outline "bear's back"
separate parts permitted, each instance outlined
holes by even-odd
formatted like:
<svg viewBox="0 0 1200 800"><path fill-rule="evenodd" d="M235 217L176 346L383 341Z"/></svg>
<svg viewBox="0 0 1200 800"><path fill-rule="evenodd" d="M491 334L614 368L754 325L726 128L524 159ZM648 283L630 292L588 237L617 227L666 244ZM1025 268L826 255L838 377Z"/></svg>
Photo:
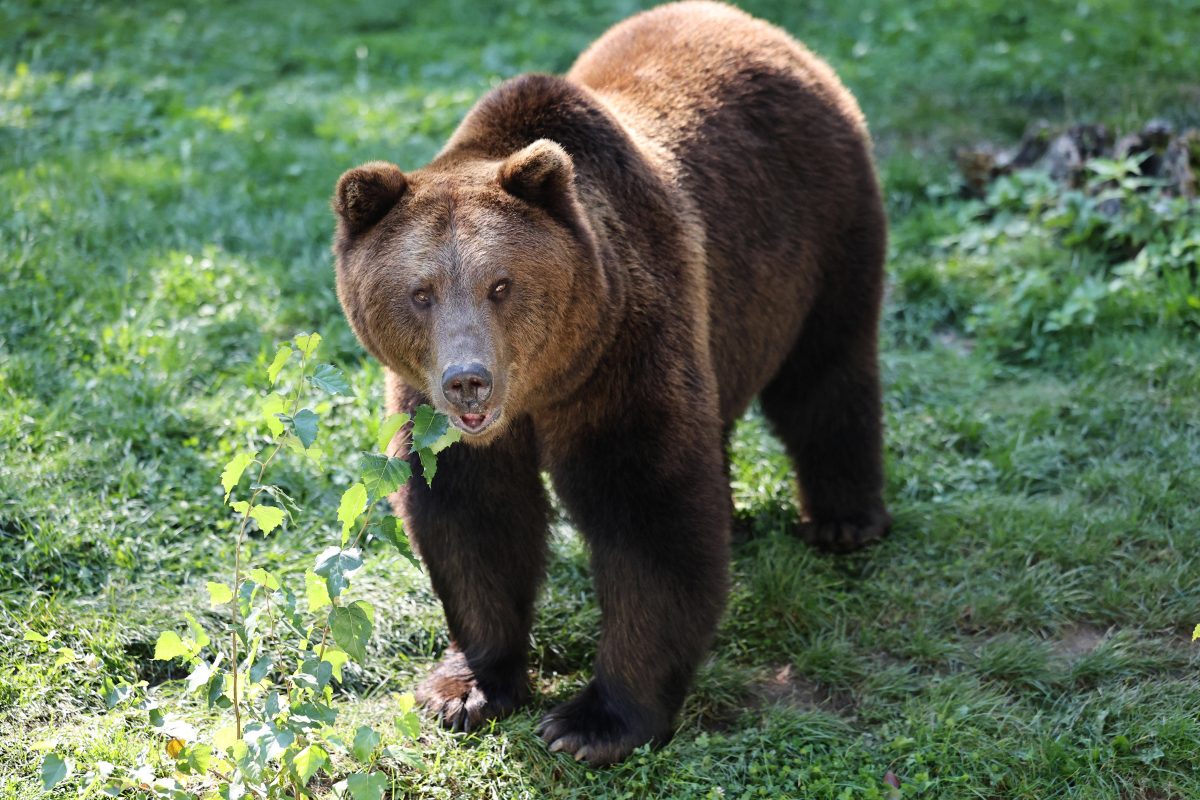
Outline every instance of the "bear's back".
<svg viewBox="0 0 1200 800"><path fill-rule="evenodd" d="M768 76L779 76L810 91L824 111L831 110L855 126L865 128L860 108L830 68L784 31L728 5L708 0L688 0L656 7L615 25L580 55L566 77L592 89L638 129L665 144L672 143L726 105L755 91Z"/></svg>
<svg viewBox="0 0 1200 800"><path fill-rule="evenodd" d="M732 420L780 367L824 285L875 283L879 276L845 274L856 267L843 251L848 229L860 228L875 250L883 246L885 228L865 123L856 101L827 65L782 30L724 4L700 0L663 5L617 24L580 56L566 78L585 86L615 115L670 182L687 192L701 217L707 275L710 349L720 388L721 417ZM879 258L863 257L863 269L877 270Z"/></svg>

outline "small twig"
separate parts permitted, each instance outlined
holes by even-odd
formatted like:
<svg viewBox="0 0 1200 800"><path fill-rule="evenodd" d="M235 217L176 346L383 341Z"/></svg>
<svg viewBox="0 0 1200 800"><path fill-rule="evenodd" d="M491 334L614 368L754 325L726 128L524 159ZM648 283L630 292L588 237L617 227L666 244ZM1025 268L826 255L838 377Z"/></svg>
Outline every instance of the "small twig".
<svg viewBox="0 0 1200 800"><path fill-rule="evenodd" d="M327 621L323 628L320 647L318 654L318 660L322 661L326 650L328 633L329 633L329 626Z"/></svg>
<svg viewBox="0 0 1200 800"><path fill-rule="evenodd" d="M225 774L215 767L210 767L209 771L227 783L232 784L233 780L230 776ZM255 796L261 798L266 797L253 787L243 784L244 788Z"/></svg>
<svg viewBox="0 0 1200 800"><path fill-rule="evenodd" d="M357 547L365 532L368 525L375 506L372 503L367 509L363 519L363 522L359 530L350 546L351 549ZM378 502L378 497L375 501Z"/></svg>

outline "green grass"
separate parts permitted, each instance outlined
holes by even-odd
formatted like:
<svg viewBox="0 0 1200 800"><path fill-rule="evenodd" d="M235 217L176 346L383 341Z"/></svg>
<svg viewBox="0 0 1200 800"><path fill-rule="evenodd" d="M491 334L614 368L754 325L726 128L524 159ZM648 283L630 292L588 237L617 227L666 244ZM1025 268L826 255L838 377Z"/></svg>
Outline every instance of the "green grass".
<svg viewBox="0 0 1200 800"><path fill-rule="evenodd" d="M1130 127L1152 116L1200 124L1200 7L1189 1L766 2L746 6L792 31L831 61L860 98L877 137L893 218L893 281L884 332L892 538L862 555L826 558L786 534L796 514L787 462L753 412L736 432L732 481L741 527L757 534L735 548L735 584L720 635L670 744L599 772L547 753L532 731L540 711L585 681L599 629L584 547L564 522L534 636L536 679L545 699L484 735L460 738L425 727L419 768L396 768L397 797L886 797L885 772L900 776L902 797L1177 798L1200 796L1200 662L1188 636L1200 616L1200 341L1184 268L1078 311L1081 287L1108 285L1117 266L1094 240L1067 244L1030 183L980 204L948 199L950 146L985 139L1010 142L1033 117ZM105 674L147 681L170 698L177 673L150 658L156 632L202 601L204 579L229 571L231 526L215 476L255 413L253 388L277 339L318 328L364 399L335 409L328 477L288 464L275 476L307 510L286 532L254 544L256 561L287 571L334 536L331 511L381 405L382 378L343 323L332 288L328 194L342 169L375 157L415 167L431 156L479 94L521 70L563 71L582 47L637 4L615 0L515 4L486 11L469 2L335 4L261 1L204 5L21 2L0 4L0 798L37 797L41 742L86 764L165 765L163 745L132 717L105 713L98 691ZM371 553L365 593L379 608L371 661L348 675L342 723L390 728L394 702L445 646L444 628L426 577L392 555ZM56 631L51 647L21 641L24 630ZM202 726L213 722L179 698L181 713ZM1174 243L1200 229L1186 211ZM80 658L54 667L60 645ZM1069 323L1051 331L1043 323L1056 313Z"/></svg>

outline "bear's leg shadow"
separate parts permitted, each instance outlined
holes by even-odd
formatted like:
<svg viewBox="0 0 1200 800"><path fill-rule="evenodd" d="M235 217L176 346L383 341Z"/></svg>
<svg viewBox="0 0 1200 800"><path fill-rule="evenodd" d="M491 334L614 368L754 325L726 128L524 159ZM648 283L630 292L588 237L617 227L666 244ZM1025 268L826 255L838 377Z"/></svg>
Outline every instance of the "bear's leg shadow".
<svg viewBox="0 0 1200 800"><path fill-rule="evenodd" d="M553 751L565 751L596 766L619 761L642 743L667 741L696 668L711 643L728 588L730 498L724 473L719 431L665 434L654 427L662 417L638 415L637 430L607 430L602 440L578 444L568 465L554 471L556 490L589 543L593 575L604 624L592 679L578 695L548 712L538 731Z"/></svg>
<svg viewBox="0 0 1200 800"><path fill-rule="evenodd" d="M437 471L431 489L419 475L419 463L412 457L415 476L397 499L417 549L428 570L434 590L442 602L452 642L442 661L419 686L416 699L448 728L465 732L513 711L529 699L527 661L534 602L545 571L549 507L538 469L531 428L527 421L519 421L493 444L480 448L458 443L439 454Z"/></svg>
<svg viewBox="0 0 1200 800"><path fill-rule="evenodd" d="M883 502L883 469L881 392L878 368L876 315L850 306L848 301L818 303L795 347L769 385L759 394L763 412L784 444L797 470L804 515L797 534L807 542L826 551L842 552L857 549L885 536L892 522Z"/></svg>

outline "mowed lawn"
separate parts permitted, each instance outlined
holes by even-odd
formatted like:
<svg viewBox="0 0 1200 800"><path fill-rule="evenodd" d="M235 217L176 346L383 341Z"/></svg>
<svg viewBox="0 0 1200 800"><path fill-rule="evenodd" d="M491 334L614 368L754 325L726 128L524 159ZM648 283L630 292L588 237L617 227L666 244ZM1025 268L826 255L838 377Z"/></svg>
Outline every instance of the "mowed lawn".
<svg viewBox="0 0 1200 800"><path fill-rule="evenodd" d="M1200 798L1200 646L1189 641L1200 616L1200 304L1195 264L1200 232L1195 209L1127 200L1114 220L1033 175L1010 181L982 202L959 199L951 149L985 140L1012 144L1031 120L1102 122L1126 132L1157 116L1179 127L1200 125L1200 7L1192 0L877 0L760 1L744 7L785 27L828 59L858 95L875 133L892 219L892 276L883 335L891 538L859 555L825 557L788 535L797 514L788 462L753 410L734 436L731 482L739 517L732 594L718 640L668 745L599 771L548 753L533 731L540 713L587 680L600 626L584 547L566 519L556 526L554 559L531 644L538 697L532 706L481 735L452 735L425 724L413 763L390 769L394 797ZM151 658L157 633L208 602L203 582L231 572L233 524L216 476L256 423L262 375L277 342L308 329L324 334L324 355L345 367L358 397L331 410L325 471L287 461L276 476L303 508L282 532L252 542L252 563L296 575L338 534L334 510L382 411L382 375L345 326L333 290L328 197L341 170L378 157L412 168L429 159L478 95L520 71L564 71L586 43L639 6L632 2L319 2L76 2L0 3L0 798L39 797L42 753L52 747L77 765L53 796L72 797L97 761L171 771L163 741L134 713L105 711L103 679L145 680L160 702L206 730L217 723L169 680L184 674ZM340 686L341 728L368 722L390 737L397 701L447 645L444 625L426 576L394 554L372 550L359 589L378 609L370 659ZM1096 238L1126 223L1149 225L1158 248L1142 270Z"/></svg>

